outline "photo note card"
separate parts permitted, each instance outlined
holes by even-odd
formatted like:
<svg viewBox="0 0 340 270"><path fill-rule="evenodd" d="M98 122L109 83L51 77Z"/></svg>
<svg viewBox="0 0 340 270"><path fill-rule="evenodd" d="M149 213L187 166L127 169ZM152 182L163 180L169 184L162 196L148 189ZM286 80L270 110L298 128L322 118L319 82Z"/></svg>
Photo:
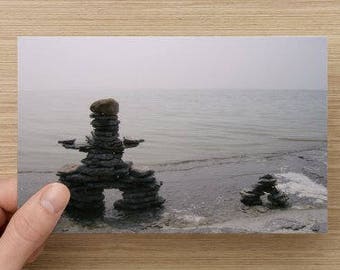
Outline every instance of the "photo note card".
<svg viewBox="0 0 340 270"><path fill-rule="evenodd" d="M18 100L19 122L18 182L19 206L48 183L57 182L66 186L70 193L70 200L56 228L55 232L107 233L327 233L327 39L323 37L117 37L18 37Z"/></svg>

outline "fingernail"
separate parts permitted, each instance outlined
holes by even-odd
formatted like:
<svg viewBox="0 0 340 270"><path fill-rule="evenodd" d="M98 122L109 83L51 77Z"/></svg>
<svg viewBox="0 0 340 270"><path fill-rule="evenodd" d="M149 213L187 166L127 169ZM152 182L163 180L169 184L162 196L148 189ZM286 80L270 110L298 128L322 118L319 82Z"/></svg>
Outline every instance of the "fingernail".
<svg viewBox="0 0 340 270"><path fill-rule="evenodd" d="M44 192L41 197L40 202L41 206L45 208L46 210L52 214L58 213L59 212L64 209L67 203L65 199L65 189L67 188L60 184L51 184Z"/></svg>

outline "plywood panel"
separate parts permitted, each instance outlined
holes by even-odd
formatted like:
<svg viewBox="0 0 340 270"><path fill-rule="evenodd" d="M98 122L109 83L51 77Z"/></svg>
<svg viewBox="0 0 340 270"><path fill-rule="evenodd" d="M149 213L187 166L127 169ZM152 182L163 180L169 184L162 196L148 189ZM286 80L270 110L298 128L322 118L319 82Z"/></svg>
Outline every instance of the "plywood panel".
<svg viewBox="0 0 340 270"><path fill-rule="evenodd" d="M16 37L24 35L82 36L95 35L233 35L241 36L258 35L322 35L328 37L329 53L329 233L324 235L122 235L118 234L106 235L53 235L49 240L45 251L38 261L26 269L270 269L339 269L340 265L340 48L340 1L334 1L196 1L64 1L9 1L0 1L0 176L16 176L17 128L17 68Z"/></svg>

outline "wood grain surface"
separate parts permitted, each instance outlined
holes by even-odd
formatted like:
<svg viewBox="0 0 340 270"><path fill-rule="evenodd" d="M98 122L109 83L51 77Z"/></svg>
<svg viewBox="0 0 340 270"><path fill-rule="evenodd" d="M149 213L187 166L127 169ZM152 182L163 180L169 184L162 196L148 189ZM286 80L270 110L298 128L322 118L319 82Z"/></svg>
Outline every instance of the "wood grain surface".
<svg viewBox="0 0 340 270"><path fill-rule="evenodd" d="M0 0L0 176L10 177L16 176L17 160L17 36L48 36L155 35L235 35L239 36L268 35L320 35L328 37L329 55L328 69L329 75L328 121L329 139L329 233L318 235L244 235L238 234L198 235L172 235L94 234L52 235L43 254L37 262L26 269L272 269L340 269L340 88L340 1L235 1L113 1L26 1Z"/></svg>

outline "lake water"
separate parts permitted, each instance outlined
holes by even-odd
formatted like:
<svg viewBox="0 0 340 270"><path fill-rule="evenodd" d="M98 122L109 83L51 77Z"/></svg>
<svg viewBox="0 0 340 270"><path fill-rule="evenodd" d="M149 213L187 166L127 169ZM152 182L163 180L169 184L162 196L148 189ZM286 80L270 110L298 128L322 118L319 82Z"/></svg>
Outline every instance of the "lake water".
<svg viewBox="0 0 340 270"><path fill-rule="evenodd" d="M37 93L26 91L19 93L19 206L45 184L57 180L56 171L66 163L78 163L86 154L73 150L68 150L57 144L57 140L77 138L83 140L90 132L89 105L95 100L106 97L114 97L120 104L120 135L135 138L142 138L146 141L136 148L126 149L124 160L131 160L138 165L143 165L156 169L156 178L164 183L159 194L166 199L163 209L127 215L113 208L113 203L122 197L118 190L105 190L105 212L103 217L90 223L74 219L64 214L54 231L61 232L233 232L277 230L267 225L271 219L286 218L300 220L306 224L306 230L310 232L314 223L327 224L327 154L326 150L327 132L327 91L283 90L197 90L91 91L69 91L65 92L53 92ZM254 185L258 178L267 173L277 174L281 186L288 194L292 203L291 209L284 211L270 211L262 214L261 226L253 220L248 220L252 214L241 210L239 191Z"/></svg>
<svg viewBox="0 0 340 270"><path fill-rule="evenodd" d="M208 90L123 90L94 90L90 92L69 90L64 92L51 92L39 93L24 91L19 94L19 172L55 172L66 163L78 163L85 155L74 150L67 150L57 144L57 140L77 138L81 140L90 133L89 105L98 98L113 97L120 103L120 136L146 139L139 147L125 150L124 160L132 160L135 164L153 167L176 166L190 162L209 162L236 156L264 153L273 153L309 149L319 145L327 140L327 91L287 90Z"/></svg>

